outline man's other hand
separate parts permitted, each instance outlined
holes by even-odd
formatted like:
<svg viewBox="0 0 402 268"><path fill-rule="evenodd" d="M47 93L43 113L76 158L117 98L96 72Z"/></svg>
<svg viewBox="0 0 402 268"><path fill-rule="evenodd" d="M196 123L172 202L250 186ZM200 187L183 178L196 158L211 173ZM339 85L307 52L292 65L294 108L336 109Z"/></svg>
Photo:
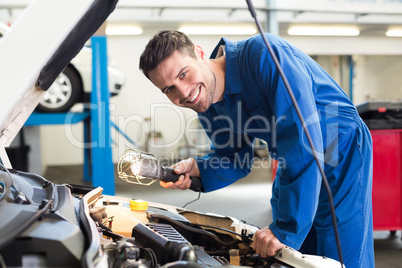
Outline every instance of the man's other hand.
<svg viewBox="0 0 402 268"><path fill-rule="evenodd" d="M286 246L279 241L268 227L264 228L259 230L255 232L253 246L257 254L264 258L268 257L269 256L275 256L277 251Z"/></svg>
<svg viewBox="0 0 402 268"><path fill-rule="evenodd" d="M200 174L197 162L194 158L189 158L184 160L183 160L171 166L176 174L184 174L179 177L178 181L174 182L176 183L170 182L166 182L160 181L160 185L165 188L178 189L186 190L187 189L191 186L191 183L190 176L199 177L200 177Z"/></svg>

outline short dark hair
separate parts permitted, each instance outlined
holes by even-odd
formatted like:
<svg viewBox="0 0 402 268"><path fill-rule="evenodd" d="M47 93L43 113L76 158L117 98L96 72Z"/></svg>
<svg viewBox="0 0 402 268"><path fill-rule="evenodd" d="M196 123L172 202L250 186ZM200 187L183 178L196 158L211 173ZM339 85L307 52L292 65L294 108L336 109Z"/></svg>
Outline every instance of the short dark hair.
<svg viewBox="0 0 402 268"><path fill-rule="evenodd" d="M196 58L194 50L194 46L193 42L189 39L187 35L179 31L171 30L165 30L157 33L147 44L145 49L140 58L139 68L143 71L144 75L149 78L148 73L158 66L158 64L168 57L173 54L175 50L178 50L180 53Z"/></svg>

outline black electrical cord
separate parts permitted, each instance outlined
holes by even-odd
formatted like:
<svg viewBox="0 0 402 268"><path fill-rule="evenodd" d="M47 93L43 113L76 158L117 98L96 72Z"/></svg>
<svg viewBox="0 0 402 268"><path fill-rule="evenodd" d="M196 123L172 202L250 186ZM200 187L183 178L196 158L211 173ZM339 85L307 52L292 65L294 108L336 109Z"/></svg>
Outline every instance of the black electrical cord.
<svg viewBox="0 0 402 268"><path fill-rule="evenodd" d="M240 237L243 237L243 235L231 230L224 228L208 225L194 223L190 223L190 226L203 227L211 229L214 229L223 231L236 235Z"/></svg>
<svg viewBox="0 0 402 268"><path fill-rule="evenodd" d="M150 248L143 248L144 252L147 252L149 255L151 264L150 265L151 268L155 268L158 267L158 262L157 257L154 251Z"/></svg>
<svg viewBox="0 0 402 268"><path fill-rule="evenodd" d="M299 106L292 90L288 81L272 48L263 32L262 26L258 20L256 12L251 0L246 0L248 7L252 17L253 17L261 35L278 70L287 90L299 118L303 126L303 129L305 133L313 153L314 158L316 162L320 172L322 176L322 180L325 186L328 196L329 201L336 240L339 258L342 268L343 266L343 259L336 217L333 201L332 193L327 179L324 171L317 156L313 142L307 127Z"/></svg>
<svg viewBox="0 0 402 268"><path fill-rule="evenodd" d="M231 241L225 241L221 240L218 236L208 231L202 229L198 229L194 227L189 226L176 220L172 219L169 217L164 215L158 214L150 214L150 215L149 219L155 222L158 222L155 220L162 220L169 223L172 227L176 226L184 229L192 233L197 233L211 238L215 241L222 245L227 246L232 246L237 244L241 242L235 239Z"/></svg>
<svg viewBox="0 0 402 268"><path fill-rule="evenodd" d="M115 241L125 238L125 237L121 235L105 229L102 229L102 234L108 237L113 239L113 241Z"/></svg>
<svg viewBox="0 0 402 268"><path fill-rule="evenodd" d="M186 203L184 206L181 207L184 208L188 205L199 200L201 195L201 191L198 191L198 197L195 199Z"/></svg>
<svg viewBox="0 0 402 268"><path fill-rule="evenodd" d="M102 231L103 235L104 235L113 239L114 241L119 240L125 238L124 236L113 232L110 228L98 222L98 224Z"/></svg>

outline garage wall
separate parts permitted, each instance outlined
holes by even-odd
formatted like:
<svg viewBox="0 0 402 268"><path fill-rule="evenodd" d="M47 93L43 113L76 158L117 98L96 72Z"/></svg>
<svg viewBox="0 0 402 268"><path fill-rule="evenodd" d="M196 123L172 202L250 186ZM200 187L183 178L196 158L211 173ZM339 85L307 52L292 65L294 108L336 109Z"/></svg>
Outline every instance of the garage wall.
<svg viewBox="0 0 402 268"><path fill-rule="evenodd" d="M402 78L401 74L402 66L402 56L398 55L392 56L379 56L355 55L353 59L355 63L355 74L353 82L355 86L354 87L355 97L354 99L355 103L360 103L369 100L377 99L394 100L402 100Z"/></svg>

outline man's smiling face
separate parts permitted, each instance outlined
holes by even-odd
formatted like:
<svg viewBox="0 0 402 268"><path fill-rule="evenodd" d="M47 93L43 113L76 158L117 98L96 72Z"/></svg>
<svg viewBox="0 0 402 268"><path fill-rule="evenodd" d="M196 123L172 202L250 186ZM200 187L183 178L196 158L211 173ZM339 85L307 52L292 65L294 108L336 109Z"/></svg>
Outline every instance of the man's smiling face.
<svg viewBox="0 0 402 268"><path fill-rule="evenodd" d="M198 113L201 113L206 111L214 101L214 97L216 88L216 79L215 75L205 63L203 59L197 56L196 58L183 54L176 50L173 54L161 62L156 68L149 72L149 77L153 84L157 86L170 100L173 103L179 106L191 108Z"/></svg>

